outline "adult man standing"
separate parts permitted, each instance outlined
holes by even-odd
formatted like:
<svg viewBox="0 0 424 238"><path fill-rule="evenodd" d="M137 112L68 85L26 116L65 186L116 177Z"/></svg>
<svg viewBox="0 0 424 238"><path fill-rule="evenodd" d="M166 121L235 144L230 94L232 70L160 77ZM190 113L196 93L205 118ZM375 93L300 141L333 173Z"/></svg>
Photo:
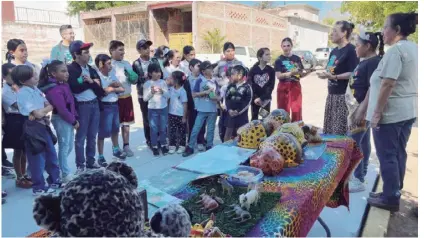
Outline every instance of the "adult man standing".
<svg viewBox="0 0 424 238"><path fill-rule="evenodd" d="M71 25L62 25L59 30L61 35L62 39L57 45L52 48L50 58L52 60L59 60L65 63L66 64L71 64L73 60L69 50L69 46L75 39L75 34Z"/></svg>

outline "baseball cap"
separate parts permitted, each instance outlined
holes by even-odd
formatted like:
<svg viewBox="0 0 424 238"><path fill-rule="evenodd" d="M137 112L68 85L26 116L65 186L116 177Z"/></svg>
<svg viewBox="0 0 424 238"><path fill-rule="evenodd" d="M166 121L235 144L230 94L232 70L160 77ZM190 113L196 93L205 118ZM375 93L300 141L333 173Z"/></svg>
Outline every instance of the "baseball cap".
<svg viewBox="0 0 424 238"><path fill-rule="evenodd" d="M79 40L75 40L77 41L74 41L70 44L69 49L69 50L71 54L81 50L83 49L87 49L93 46L93 43L85 43Z"/></svg>
<svg viewBox="0 0 424 238"><path fill-rule="evenodd" d="M142 48L142 47L146 45L150 46L154 43L152 41L143 39L141 40L139 40L136 45L136 49L138 50Z"/></svg>
<svg viewBox="0 0 424 238"><path fill-rule="evenodd" d="M215 64L211 64L211 62L209 61L203 61L199 66L200 70L205 70L210 68L213 69L217 66L216 62Z"/></svg>

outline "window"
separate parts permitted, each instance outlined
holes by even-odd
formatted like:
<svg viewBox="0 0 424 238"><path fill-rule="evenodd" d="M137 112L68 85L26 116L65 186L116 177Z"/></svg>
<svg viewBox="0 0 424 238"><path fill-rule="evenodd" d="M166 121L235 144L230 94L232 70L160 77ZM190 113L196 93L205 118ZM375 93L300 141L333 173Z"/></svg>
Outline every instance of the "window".
<svg viewBox="0 0 424 238"><path fill-rule="evenodd" d="M256 56L256 52L252 49L254 48L249 48L251 47L248 48L250 57L255 57Z"/></svg>
<svg viewBox="0 0 424 238"><path fill-rule="evenodd" d="M247 55L247 53L245 47L235 47L235 55L243 55L243 56Z"/></svg>

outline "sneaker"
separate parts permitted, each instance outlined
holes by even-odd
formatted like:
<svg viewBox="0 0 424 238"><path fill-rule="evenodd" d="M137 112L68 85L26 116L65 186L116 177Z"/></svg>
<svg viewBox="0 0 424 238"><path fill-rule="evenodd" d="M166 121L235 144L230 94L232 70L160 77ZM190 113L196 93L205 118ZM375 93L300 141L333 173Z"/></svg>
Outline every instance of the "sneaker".
<svg viewBox="0 0 424 238"><path fill-rule="evenodd" d="M2 163L2 167L11 168L13 168L13 163L7 160L6 160Z"/></svg>
<svg viewBox="0 0 424 238"><path fill-rule="evenodd" d="M125 152L127 157L133 157L134 155L134 154L131 149L130 149L128 145L127 145L125 146L124 147L124 152Z"/></svg>
<svg viewBox="0 0 424 238"><path fill-rule="evenodd" d="M213 146L207 146L206 149L206 151L210 150L212 147Z"/></svg>
<svg viewBox="0 0 424 238"><path fill-rule="evenodd" d="M194 150L188 146L187 146L185 151L182 155L183 157L187 157L193 154L194 154Z"/></svg>
<svg viewBox="0 0 424 238"><path fill-rule="evenodd" d="M121 160L125 160L125 159L127 156L127 154L121 150L119 149L113 152L113 156L114 156L119 159Z"/></svg>
<svg viewBox="0 0 424 238"><path fill-rule="evenodd" d="M77 167L77 169L75 173L75 175L78 175L84 172L85 170L85 168L83 167Z"/></svg>
<svg viewBox="0 0 424 238"><path fill-rule="evenodd" d="M362 183L359 179L355 178L349 182L349 192L351 193L355 193L365 191L366 188L365 187L364 183Z"/></svg>
<svg viewBox="0 0 424 238"><path fill-rule="evenodd" d="M6 178L12 179L16 179L16 175L11 169L4 167L2 167L2 176Z"/></svg>
<svg viewBox="0 0 424 238"><path fill-rule="evenodd" d="M52 194L56 192L56 190L51 188L46 189L48 190L33 190L33 195L36 196L45 195Z"/></svg>
<svg viewBox="0 0 424 238"><path fill-rule="evenodd" d="M395 201L391 203L389 203L389 201L381 196L377 198L371 198L371 197L367 199L369 205L372 206L382 209L387 210L391 212L398 212L399 210L399 201Z"/></svg>
<svg viewBox="0 0 424 238"><path fill-rule="evenodd" d="M7 192L6 191L2 191L1 197L3 198L7 197Z"/></svg>
<svg viewBox="0 0 424 238"><path fill-rule="evenodd" d="M202 144L198 144L198 151L205 151L205 146Z"/></svg>
<svg viewBox="0 0 424 238"><path fill-rule="evenodd" d="M64 187L64 183L54 183L50 185L50 189L60 189Z"/></svg>
<svg viewBox="0 0 424 238"><path fill-rule="evenodd" d="M176 147L174 146L170 146L169 149L168 153L170 154L174 154L176 151Z"/></svg>
<svg viewBox="0 0 424 238"><path fill-rule="evenodd" d="M152 151L154 156L159 156L160 154L158 148L154 147L153 146Z"/></svg>
<svg viewBox="0 0 424 238"><path fill-rule="evenodd" d="M25 174L25 175L22 177L28 181L32 182L32 181L31 177Z"/></svg>
<svg viewBox="0 0 424 238"><path fill-rule="evenodd" d="M93 164L89 165L87 163L86 168L89 169L96 169L101 168L100 165L95 162Z"/></svg>
<svg viewBox="0 0 424 238"><path fill-rule="evenodd" d="M163 155L167 155L169 151L167 147L166 146L162 146L161 149L161 151Z"/></svg>
<svg viewBox="0 0 424 238"><path fill-rule="evenodd" d="M31 182L27 180L23 177L16 180L16 187L27 189L31 188L32 186L32 182Z"/></svg>
<svg viewBox="0 0 424 238"><path fill-rule="evenodd" d="M187 147L181 146L178 148L177 154L181 154L185 152L186 148Z"/></svg>
<svg viewBox="0 0 424 238"><path fill-rule="evenodd" d="M99 166L104 167L106 167L108 165L105 158L103 157L102 157L98 159L98 162Z"/></svg>

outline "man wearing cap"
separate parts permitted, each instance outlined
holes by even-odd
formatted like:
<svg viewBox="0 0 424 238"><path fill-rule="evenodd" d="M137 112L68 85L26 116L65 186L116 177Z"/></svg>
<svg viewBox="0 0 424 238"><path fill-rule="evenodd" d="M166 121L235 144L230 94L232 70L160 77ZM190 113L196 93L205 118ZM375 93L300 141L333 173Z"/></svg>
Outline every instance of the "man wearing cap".
<svg viewBox="0 0 424 238"><path fill-rule="evenodd" d="M138 73L137 89L138 95L138 99L140 107L142 113L143 121L144 132L147 145L151 147L150 133L150 129L148 117L148 102L143 101L143 86L146 81L149 80L147 73L147 70L150 63L155 63L160 65L160 64L157 58L150 58L151 54L150 47L152 46L152 42L149 40L139 40L136 45L136 49L140 56L137 60L134 61L132 66L134 72Z"/></svg>
<svg viewBox="0 0 424 238"><path fill-rule="evenodd" d="M91 67L88 63L90 58L90 54L89 49L94 45L91 43L85 43L79 40L71 43L69 49L73 59L73 62L68 67L69 77L68 82L72 92L76 100L76 106L78 114L78 119L80 126L76 133L75 140L75 150L76 156L77 174L82 172L86 169L100 168L99 167L95 160L96 140L99 128L100 114L99 99L105 95L105 92L100 84L100 78L96 70ZM84 150L84 143L87 139L85 151Z"/></svg>
<svg viewBox="0 0 424 238"><path fill-rule="evenodd" d="M214 134L216 121L217 117L217 102L220 100L218 88L216 82L212 78L213 74L213 70L216 66L216 64L212 64L208 61L203 61L199 66L201 74L199 80L197 80L192 93L193 97L198 98L197 103L197 109L198 113L190 137L189 146L186 147L186 151L183 153L183 157L191 156L194 152L194 147L197 140L198 135L204 122L206 121L207 127L206 129L207 133L207 143L206 150L209 150L213 145Z"/></svg>
<svg viewBox="0 0 424 238"><path fill-rule="evenodd" d="M50 58L52 60L59 60L65 63L65 64L69 64L72 63L73 59L69 49L70 44L75 40L75 34L71 25L62 25L59 30L59 31L61 35L62 39L57 45L53 47L51 51Z"/></svg>

